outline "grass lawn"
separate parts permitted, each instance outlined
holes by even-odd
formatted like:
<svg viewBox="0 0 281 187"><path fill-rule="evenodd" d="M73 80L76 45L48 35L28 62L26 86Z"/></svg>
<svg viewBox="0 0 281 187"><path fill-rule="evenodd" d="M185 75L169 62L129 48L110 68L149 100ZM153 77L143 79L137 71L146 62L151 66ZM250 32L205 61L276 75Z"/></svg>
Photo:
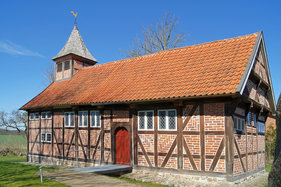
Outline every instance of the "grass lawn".
<svg viewBox="0 0 281 187"><path fill-rule="evenodd" d="M44 183L40 183L40 176L35 173L39 173L39 171L38 166L33 166L14 163L12 162L21 162L26 161L26 157L5 156L1 156L3 157L0 157L0 186L67 186L65 185L57 182L46 178L43 179ZM54 168L44 168L42 169L46 171L54 170Z"/></svg>
<svg viewBox="0 0 281 187"><path fill-rule="evenodd" d="M270 172L272 167L272 164L266 164L265 170L267 171L265 172Z"/></svg>

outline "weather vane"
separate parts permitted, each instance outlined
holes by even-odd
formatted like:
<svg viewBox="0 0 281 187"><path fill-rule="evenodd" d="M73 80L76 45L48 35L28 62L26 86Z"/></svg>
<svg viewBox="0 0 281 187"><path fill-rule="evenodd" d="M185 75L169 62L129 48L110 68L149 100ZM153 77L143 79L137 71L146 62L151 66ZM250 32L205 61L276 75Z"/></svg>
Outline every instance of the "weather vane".
<svg viewBox="0 0 281 187"><path fill-rule="evenodd" d="M75 26L77 23L77 17L78 13L77 11L75 15L74 11L71 11L71 12L75 17Z"/></svg>

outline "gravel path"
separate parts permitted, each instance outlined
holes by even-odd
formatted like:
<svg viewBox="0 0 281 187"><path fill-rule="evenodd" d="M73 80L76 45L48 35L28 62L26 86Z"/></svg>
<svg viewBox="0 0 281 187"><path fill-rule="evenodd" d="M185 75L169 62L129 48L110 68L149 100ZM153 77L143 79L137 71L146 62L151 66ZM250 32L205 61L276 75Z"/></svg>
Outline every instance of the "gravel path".
<svg viewBox="0 0 281 187"><path fill-rule="evenodd" d="M52 171L44 172L44 177L47 177L51 179L65 184L71 186L84 186L82 187L91 186L96 186L100 187L111 186L130 187L143 186L141 185L133 184L125 181L102 175L100 175L93 173L89 173L81 172L66 170L54 170L56 171Z"/></svg>

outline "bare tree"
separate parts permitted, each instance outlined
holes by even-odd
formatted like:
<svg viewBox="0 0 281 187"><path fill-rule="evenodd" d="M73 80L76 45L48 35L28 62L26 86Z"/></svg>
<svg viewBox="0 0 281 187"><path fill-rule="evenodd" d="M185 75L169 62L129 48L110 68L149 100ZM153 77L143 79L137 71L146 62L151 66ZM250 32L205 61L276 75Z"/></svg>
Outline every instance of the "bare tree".
<svg viewBox="0 0 281 187"><path fill-rule="evenodd" d="M44 73L45 81L44 80L44 85L47 86L51 84L55 81L55 70L53 62L49 61L49 64L47 68Z"/></svg>
<svg viewBox="0 0 281 187"><path fill-rule="evenodd" d="M19 110L15 110L10 113L7 113L3 111L0 111L0 127L3 128L10 129L14 129L18 131L18 132L25 131L25 135L27 132L27 117L27 112L24 112Z"/></svg>
<svg viewBox="0 0 281 187"><path fill-rule="evenodd" d="M170 14L171 13L165 13L162 17L160 21L155 24L145 27L143 27L142 35L144 35L140 38L137 37L134 41L134 47L126 51L124 51L126 56L129 57L134 57L148 54L157 52L174 48L179 47L184 43L185 39L185 35L182 33L176 33L176 28L178 24L178 21L175 16Z"/></svg>

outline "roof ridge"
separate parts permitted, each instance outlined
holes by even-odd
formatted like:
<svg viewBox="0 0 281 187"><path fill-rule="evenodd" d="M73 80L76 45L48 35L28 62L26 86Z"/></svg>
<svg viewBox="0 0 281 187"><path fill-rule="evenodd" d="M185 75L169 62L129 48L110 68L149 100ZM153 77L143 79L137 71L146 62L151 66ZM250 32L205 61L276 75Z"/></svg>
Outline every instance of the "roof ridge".
<svg viewBox="0 0 281 187"><path fill-rule="evenodd" d="M230 38L223 39L211 41L203 43L192 45L175 48L162 51L161 51L154 53L143 55L135 57L127 58L113 61L107 62L101 64L97 64L93 66L90 66L83 68L86 69L108 65L116 63L124 63L130 60L130 61L134 59L148 58L148 57L163 53L166 53L170 51L174 51L179 50L190 47L198 47L202 45L206 45L224 41L237 39L242 38L246 38L251 36L258 35L259 32L255 32L255 33L239 36L234 37Z"/></svg>

